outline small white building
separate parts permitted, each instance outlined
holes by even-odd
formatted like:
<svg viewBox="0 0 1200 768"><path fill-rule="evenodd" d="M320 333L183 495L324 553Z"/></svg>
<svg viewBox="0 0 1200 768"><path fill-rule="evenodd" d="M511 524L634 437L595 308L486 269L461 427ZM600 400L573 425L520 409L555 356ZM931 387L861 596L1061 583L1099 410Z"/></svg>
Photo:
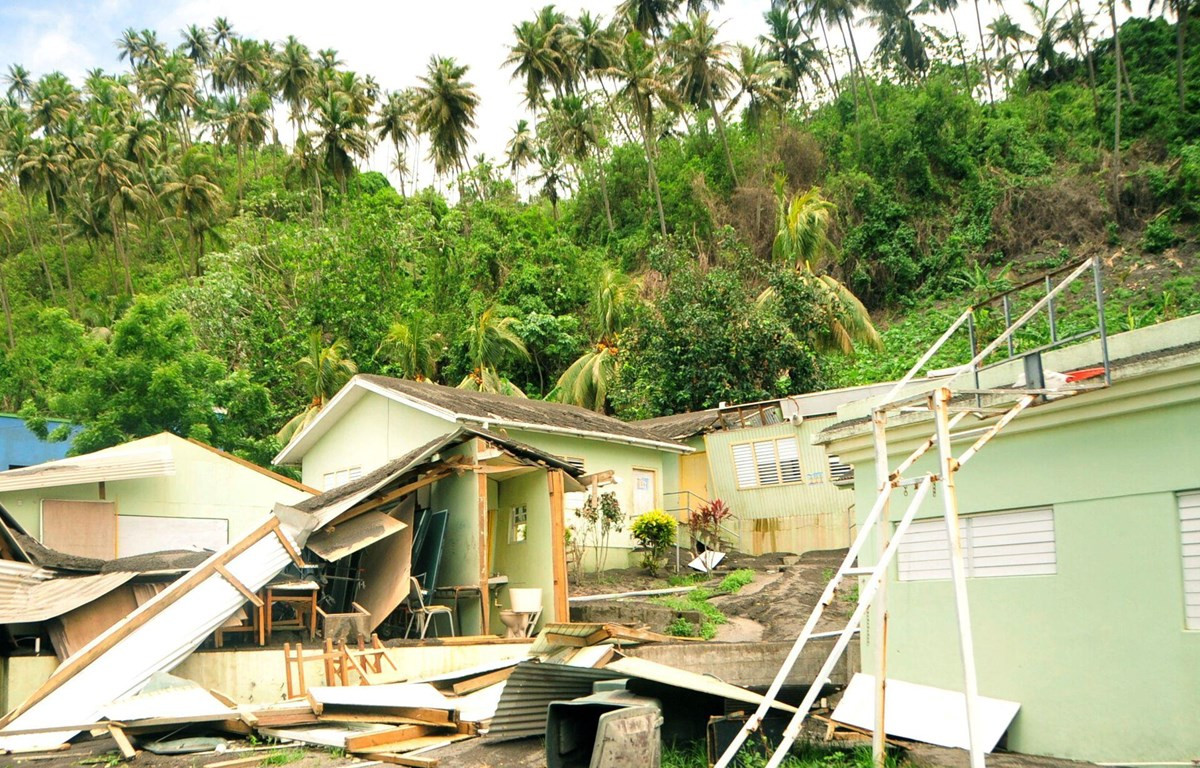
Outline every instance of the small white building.
<svg viewBox="0 0 1200 768"><path fill-rule="evenodd" d="M47 547L68 554L105 559L176 549L218 549L252 529L276 503L294 504L317 493L305 485L203 443L166 432L91 453L0 473L0 504L31 535Z"/></svg>

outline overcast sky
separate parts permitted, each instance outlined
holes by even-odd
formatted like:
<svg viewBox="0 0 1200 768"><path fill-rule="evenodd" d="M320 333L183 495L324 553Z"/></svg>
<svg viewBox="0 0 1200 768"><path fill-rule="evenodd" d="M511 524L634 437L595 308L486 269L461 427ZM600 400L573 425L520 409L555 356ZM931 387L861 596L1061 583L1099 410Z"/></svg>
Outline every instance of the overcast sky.
<svg viewBox="0 0 1200 768"><path fill-rule="evenodd" d="M167 45L179 43L179 31L191 23L209 25L216 16L227 16L238 35L278 41L293 33L312 49L336 48L347 67L361 74L372 74L384 89L391 91L415 84L431 55L453 56L469 66L468 79L474 83L481 97L472 156L481 152L500 159L514 123L525 114L518 85L503 66L515 23L532 17L543 3L535 0L438 0L434 2L341 0L336 2L301 0L98 0L91 2L59 0L0 0L0 68L19 62L36 75L59 69L79 83L87 69L123 70L114 42L125 27L154 29ZM768 0L727 0L717 14L725 40L751 42L763 31L762 13L770 6ZM560 0L554 5L571 16L584 9L610 17L617 0ZM964 35L976 29L971 3L964 2L957 14ZM868 28L855 31L864 56L876 39ZM1027 19L1023 3L1008 0L1003 5L1018 20ZM391 149L378 151L370 164L382 170L390 163ZM1002 11L1002 4L984 3L985 23ZM1084 8L1099 8L1099 0L1084 0ZM432 178L422 169L422 183ZM1144 2L1135 5L1144 14Z"/></svg>

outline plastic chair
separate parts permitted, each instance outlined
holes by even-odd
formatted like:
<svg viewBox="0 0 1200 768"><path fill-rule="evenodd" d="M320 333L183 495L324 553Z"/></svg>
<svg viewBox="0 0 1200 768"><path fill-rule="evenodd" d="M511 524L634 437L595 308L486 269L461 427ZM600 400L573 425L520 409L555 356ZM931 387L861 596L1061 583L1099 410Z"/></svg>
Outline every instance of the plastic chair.
<svg viewBox="0 0 1200 768"><path fill-rule="evenodd" d="M410 576L410 594L408 608L411 616L405 631L406 637L410 634L414 620L420 631L420 639L424 639L429 626L437 616L444 615L448 618L450 626L450 635L454 637L454 626L453 611L449 606L437 605L427 605L425 601L424 592L417 578Z"/></svg>

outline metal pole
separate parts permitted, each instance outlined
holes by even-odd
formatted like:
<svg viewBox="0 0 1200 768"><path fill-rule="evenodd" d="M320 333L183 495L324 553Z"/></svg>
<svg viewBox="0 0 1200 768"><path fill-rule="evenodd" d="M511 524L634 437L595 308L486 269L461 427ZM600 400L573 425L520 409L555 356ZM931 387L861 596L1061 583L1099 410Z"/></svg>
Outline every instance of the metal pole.
<svg viewBox="0 0 1200 768"><path fill-rule="evenodd" d="M873 645L875 661L875 727L872 734L872 756L875 768L886 768L886 744L884 733L886 706L887 620L887 582L886 574L880 583L872 608L870 640ZM881 495L890 482L886 436L887 411L877 409L872 415L874 433L875 467L877 492ZM888 544L889 504L885 500L876 533L876 564L881 563Z"/></svg>
<svg viewBox="0 0 1200 768"><path fill-rule="evenodd" d="M1103 292L1100 258L1093 256L1092 261L1094 285L1097 305L1099 334L1101 351L1105 374L1105 381L1107 385L1111 385L1111 369L1108 350Z"/></svg>
<svg viewBox="0 0 1200 768"><path fill-rule="evenodd" d="M1011 318L1011 308L1009 295L1005 295L1002 300L1006 332L1012 326ZM1010 334L1007 339L1008 356L1011 358L1015 353L1013 339Z"/></svg>
<svg viewBox="0 0 1200 768"><path fill-rule="evenodd" d="M1052 343L1057 342L1056 314L1053 299L1050 295L1052 287L1051 277L1048 274L1045 278L1045 284L1047 295L1050 299L1047 305L1049 322L1050 338Z"/></svg>
<svg viewBox="0 0 1200 768"><path fill-rule="evenodd" d="M965 322L969 320L973 312L973 307L968 307L932 346L922 356L909 370L906 374L882 399L879 403L879 407L890 403L912 379L916 374Z"/></svg>
<svg viewBox="0 0 1200 768"><path fill-rule="evenodd" d="M978 352L976 330L972 313L968 326L972 360L973 360ZM977 390L980 386L978 364L972 364L971 368L973 373L974 385ZM976 395L976 402L977 406L982 407L982 395Z"/></svg>
<svg viewBox="0 0 1200 768"><path fill-rule="evenodd" d="M954 477L959 464L951 452L948 406L953 394L948 387L941 387L933 393L940 462L940 482L942 486L945 523L950 551L950 560L958 622L958 630L963 669L971 768L985 768L984 754L978 731L978 689L968 597L965 578L965 570L961 534L959 528L958 503Z"/></svg>

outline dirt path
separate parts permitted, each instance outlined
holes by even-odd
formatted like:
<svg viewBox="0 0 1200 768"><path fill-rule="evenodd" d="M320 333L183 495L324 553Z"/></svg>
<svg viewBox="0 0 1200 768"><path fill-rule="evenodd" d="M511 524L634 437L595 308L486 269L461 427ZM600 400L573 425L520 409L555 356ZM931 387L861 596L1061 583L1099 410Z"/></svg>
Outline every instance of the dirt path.
<svg viewBox="0 0 1200 768"><path fill-rule="evenodd" d="M762 575L736 595L713 598L712 602L731 618L747 619L763 626L762 641L792 640L798 635L829 580L845 556L845 549L805 553L797 564L783 567L779 573ZM856 587L852 584L839 590L834 601L825 612L817 631L841 630L853 609L854 605L851 597Z"/></svg>

